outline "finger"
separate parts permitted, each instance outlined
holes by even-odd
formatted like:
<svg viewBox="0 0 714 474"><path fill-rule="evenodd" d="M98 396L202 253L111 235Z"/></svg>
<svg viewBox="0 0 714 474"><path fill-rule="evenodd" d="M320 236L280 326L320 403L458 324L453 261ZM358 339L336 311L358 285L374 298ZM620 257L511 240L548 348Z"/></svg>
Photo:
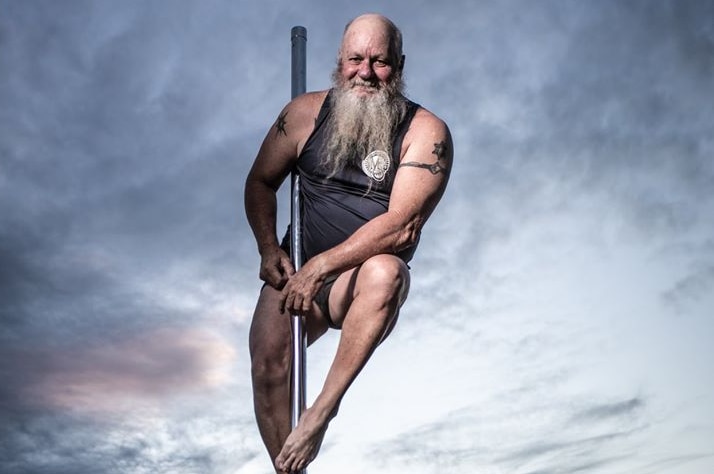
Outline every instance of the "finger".
<svg viewBox="0 0 714 474"><path fill-rule="evenodd" d="M283 289L288 280L288 279L285 275L281 274L280 274L276 280L275 288L281 290Z"/></svg>
<svg viewBox="0 0 714 474"><path fill-rule="evenodd" d="M276 261L274 267L273 266L274 275L275 273L277 279L281 281L286 280L288 276L288 274L284 266L284 264L283 259L279 259L281 260Z"/></svg>
<svg viewBox="0 0 714 474"><path fill-rule="evenodd" d="M283 268L285 273L289 276L295 275L295 271L291 261L287 258L283 258L281 261L282 267Z"/></svg>
<svg viewBox="0 0 714 474"><path fill-rule="evenodd" d="M290 314L299 314L301 307L301 300L300 295L296 294L292 294L290 298L288 307Z"/></svg>
<svg viewBox="0 0 714 474"><path fill-rule="evenodd" d="M285 299L284 308L284 312L286 312L289 314L293 314L294 312L294 305L295 295L291 292L287 292Z"/></svg>
<svg viewBox="0 0 714 474"><path fill-rule="evenodd" d="M311 307L312 299L308 298L303 298L302 303L302 312L306 315L309 311Z"/></svg>
<svg viewBox="0 0 714 474"><path fill-rule="evenodd" d="M279 303L279 310L282 315L285 311L286 305L287 293L285 288L284 287L281 293Z"/></svg>
<svg viewBox="0 0 714 474"><path fill-rule="evenodd" d="M303 314L303 300L304 302L302 295L298 294L294 298L292 306L293 310L292 313L295 314Z"/></svg>

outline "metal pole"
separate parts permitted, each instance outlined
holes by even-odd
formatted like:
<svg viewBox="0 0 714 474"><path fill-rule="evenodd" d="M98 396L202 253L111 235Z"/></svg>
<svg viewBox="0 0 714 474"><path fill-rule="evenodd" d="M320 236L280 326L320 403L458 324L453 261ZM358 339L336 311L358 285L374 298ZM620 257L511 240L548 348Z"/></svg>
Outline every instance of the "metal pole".
<svg viewBox="0 0 714 474"><path fill-rule="evenodd" d="M306 399L306 336L303 326L303 318L299 315L291 314L292 350L291 397L291 427L295 428L305 407ZM294 26L291 30L291 43L292 47L291 66L291 76L292 82L291 95L292 99L306 92L306 47L307 35L306 28L301 26ZM300 177L296 170L293 170L291 184L291 257L293 265L296 271L300 269L302 262L300 187ZM304 474L308 470L304 469L298 472Z"/></svg>

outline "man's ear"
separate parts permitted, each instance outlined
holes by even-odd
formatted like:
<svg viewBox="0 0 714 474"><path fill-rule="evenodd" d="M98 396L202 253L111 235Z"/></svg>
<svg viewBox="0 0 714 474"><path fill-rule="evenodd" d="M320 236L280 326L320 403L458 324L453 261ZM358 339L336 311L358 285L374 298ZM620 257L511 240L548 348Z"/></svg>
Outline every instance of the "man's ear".
<svg viewBox="0 0 714 474"><path fill-rule="evenodd" d="M401 73L402 72L404 67L405 61L405 55L402 55L398 64L398 69Z"/></svg>

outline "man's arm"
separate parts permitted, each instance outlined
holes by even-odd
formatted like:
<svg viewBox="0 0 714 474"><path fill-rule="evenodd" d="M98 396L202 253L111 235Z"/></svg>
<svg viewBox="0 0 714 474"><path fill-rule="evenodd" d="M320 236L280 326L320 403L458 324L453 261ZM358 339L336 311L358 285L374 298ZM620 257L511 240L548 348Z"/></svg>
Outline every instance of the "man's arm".
<svg viewBox="0 0 714 474"><path fill-rule="evenodd" d="M423 226L443 195L449 177L453 156L453 145L450 133L445 123L425 109L419 109L405 138L406 149L395 177L388 210L362 226L343 243L312 258L290 279L283 289L283 303L290 302L297 307L285 306L291 312L308 312L313 296L327 276L343 272L360 264L372 256L385 253L393 254L416 243Z"/></svg>
<svg viewBox="0 0 714 474"><path fill-rule="evenodd" d="M293 100L281 111L272 127L268 131L246 180L244 198L246 215L256 240L261 259L260 278L274 288L282 288L288 278L294 271L289 257L279 246L276 230L276 220L277 208L276 193L293 166L302 148L314 125L314 119L324 94L318 93L309 93L301 96Z"/></svg>

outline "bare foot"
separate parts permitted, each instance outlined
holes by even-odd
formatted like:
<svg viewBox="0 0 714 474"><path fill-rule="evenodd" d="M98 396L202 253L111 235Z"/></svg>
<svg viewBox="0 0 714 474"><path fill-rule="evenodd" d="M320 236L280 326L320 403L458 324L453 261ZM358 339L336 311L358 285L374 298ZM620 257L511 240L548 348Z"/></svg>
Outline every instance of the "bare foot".
<svg viewBox="0 0 714 474"><path fill-rule="evenodd" d="M290 473L306 468L309 463L314 460L317 455L326 432L329 420L320 418L310 407L301 416L298 425L289 435L275 461L275 466L280 472Z"/></svg>

